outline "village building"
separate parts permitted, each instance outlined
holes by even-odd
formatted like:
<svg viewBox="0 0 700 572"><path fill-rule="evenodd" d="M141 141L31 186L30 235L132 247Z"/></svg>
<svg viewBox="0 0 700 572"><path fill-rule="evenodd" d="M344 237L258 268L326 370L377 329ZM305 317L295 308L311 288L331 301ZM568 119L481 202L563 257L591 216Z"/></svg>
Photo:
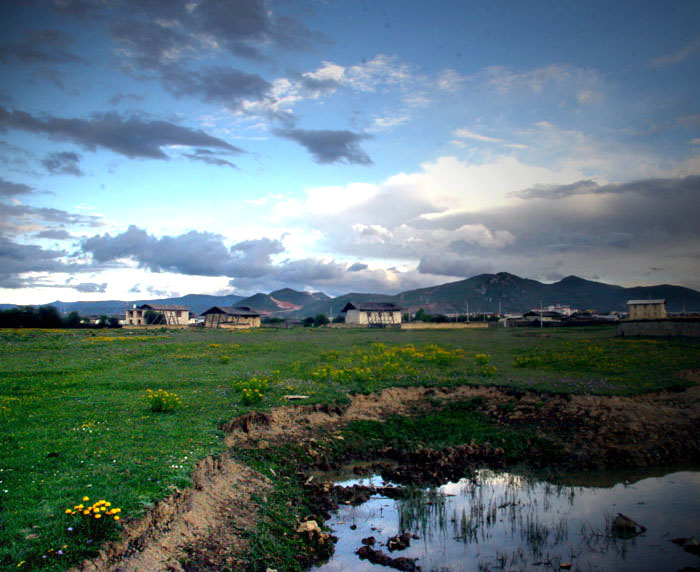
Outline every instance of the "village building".
<svg viewBox="0 0 700 572"><path fill-rule="evenodd" d="M146 314L150 311L153 316L152 325L185 326L189 324L190 318L190 312L188 308L180 305L146 304L138 306L134 305L131 309L126 309L125 321L125 325L132 326L148 325Z"/></svg>
<svg viewBox="0 0 700 572"><path fill-rule="evenodd" d="M629 320L650 319L662 319L667 317L666 304L666 299L650 299L648 300L629 300L627 303L629 310Z"/></svg>
<svg viewBox="0 0 700 572"><path fill-rule="evenodd" d="M230 328L234 329L247 328L255 328L261 326L260 314L248 307L220 307L214 306L201 314L205 319L203 326L213 328Z"/></svg>
<svg viewBox="0 0 700 572"><path fill-rule="evenodd" d="M400 327L402 319L401 308L392 303L382 302L372 302L358 303L348 302L340 312L346 314L345 323L349 325L357 325L371 327L382 327L393 326Z"/></svg>

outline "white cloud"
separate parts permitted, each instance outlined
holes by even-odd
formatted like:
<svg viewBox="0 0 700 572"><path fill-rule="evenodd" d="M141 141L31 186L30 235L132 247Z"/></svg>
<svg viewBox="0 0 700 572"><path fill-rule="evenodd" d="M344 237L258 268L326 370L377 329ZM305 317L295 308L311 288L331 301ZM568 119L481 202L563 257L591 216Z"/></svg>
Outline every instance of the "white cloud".
<svg viewBox="0 0 700 572"><path fill-rule="evenodd" d="M464 139L471 139L477 141L484 142L501 143L504 141L501 139L487 136L473 132L464 128L454 130L453 135L456 137Z"/></svg>
<svg viewBox="0 0 700 572"><path fill-rule="evenodd" d="M356 90L367 92L372 92L398 89L406 90L412 87L415 82L415 78L410 66L399 61L398 57L379 54L369 61L348 67L344 77L344 83Z"/></svg>
<svg viewBox="0 0 700 572"><path fill-rule="evenodd" d="M675 52L657 57L650 60L650 65L654 67L661 67L671 65L685 61L695 54L700 48L700 38L698 38L688 44Z"/></svg>

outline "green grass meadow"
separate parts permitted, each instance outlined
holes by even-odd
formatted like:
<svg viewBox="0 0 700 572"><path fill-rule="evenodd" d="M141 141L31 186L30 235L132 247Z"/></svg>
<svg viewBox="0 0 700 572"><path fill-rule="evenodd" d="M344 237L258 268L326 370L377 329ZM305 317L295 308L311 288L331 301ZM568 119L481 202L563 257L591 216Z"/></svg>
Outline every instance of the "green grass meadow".
<svg viewBox="0 0 700 572"><path fill-rule="evenodd" d="M118 534L120 523L140 516L158 500L189 484L193 468L201 457L224 450L219 423L254 409L264 409L285 403L284 394L309 394L309 402L346 401L348 394L373 392L389 386L485 384L560 393L637 394L665 388L680 388L688 385L678 372L700 368L700 340L615 338L613 328L547 329L543 338L538 330L352 330L316 329L230 331L208 330L0 330L0 569L63 570L96 552L102 539ZM97 521L74 507L99 500L121 509L119 521L106 517ZM164 411L153 411L148 389L176 395Z"/></svg>

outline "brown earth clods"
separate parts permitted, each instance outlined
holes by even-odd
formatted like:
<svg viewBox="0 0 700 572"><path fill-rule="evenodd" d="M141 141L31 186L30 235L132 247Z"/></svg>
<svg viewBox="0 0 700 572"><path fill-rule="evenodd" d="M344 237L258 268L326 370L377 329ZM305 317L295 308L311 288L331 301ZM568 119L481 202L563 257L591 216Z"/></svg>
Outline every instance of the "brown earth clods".
<svg viewBox="0 0 700 572"><path fill-rule="evenodd" d="M557 443L568 467L593 468L638 467L700 461L700 384L681 392L662 392L634 397L610 397L586 395L547 395L492 387L422 388L389 388L378 394L352 396L348 406L307 405L278 407L264 413L255 412L223 424L227 446L233 449L270 446L286 442L313 442L321 429L328 433L353 420L379 420L388 416L406 414L433 407L436 400L456 401L480 398L482 412L499 423L513 427L526 427ZM192 487L175 493L159 503L144 518L126 524L120 541L108 544L96 559L83 562L76 570L87 572L136 572L183 571L224 568L239 569L246 549L248 533L255 528L258 508L253 497L263 498L271 484L266 477L228 457L203 459L194 474ZM493 466L502 466L504 458L502 449L488 445L465 444L442 451L424 449L402 459L402 463L418 467L417 472L430 479L432 472L425 473L425 467L444 467L435 477L447 474L455 464L476 461ZM686 372L687 379L700 383L700 371Z"/></svg>

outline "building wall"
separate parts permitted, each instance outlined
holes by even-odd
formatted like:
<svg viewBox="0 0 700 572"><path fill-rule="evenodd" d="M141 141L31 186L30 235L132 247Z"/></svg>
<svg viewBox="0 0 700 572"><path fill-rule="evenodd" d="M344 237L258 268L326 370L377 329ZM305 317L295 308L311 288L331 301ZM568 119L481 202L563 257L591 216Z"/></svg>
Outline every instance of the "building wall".
<svg viewBox="0 0 700 572"><path fill-rule="evenodd" d="M212 313L205 316L205 327L216 328L253 328L262 326L260 317L255 317L233 316L226 314L216 314Z"/></svg>
<svg viewBox="0 0 700 572"><path fill-rule="evenodd" d="M617 326L617 335L622 336L671 336L694 337L700 337L700 319L651 319L649 320L627 320L619 322Z"/></svg>
<svg viewBox="0 0 700 572"><path fill-rule="evenodd" d="M345 323L355 325L386 324L401 324L401 311L372 311L348 310L346 313Z"/></svg>
<svg viewBox="0 0 700 572"><path fill-rule="evenodd" d="M633 320L640 319L661 319L667 317L665 304L635 304L629 306L629 319Z"/></svg>
<svg viewBox="0 0 700 572"><path fill-rule="evenodd" d="M127 325L144 325L145 322L143 318L144 310L134 309L126 310L126 314L125 319Z"/></svg>

